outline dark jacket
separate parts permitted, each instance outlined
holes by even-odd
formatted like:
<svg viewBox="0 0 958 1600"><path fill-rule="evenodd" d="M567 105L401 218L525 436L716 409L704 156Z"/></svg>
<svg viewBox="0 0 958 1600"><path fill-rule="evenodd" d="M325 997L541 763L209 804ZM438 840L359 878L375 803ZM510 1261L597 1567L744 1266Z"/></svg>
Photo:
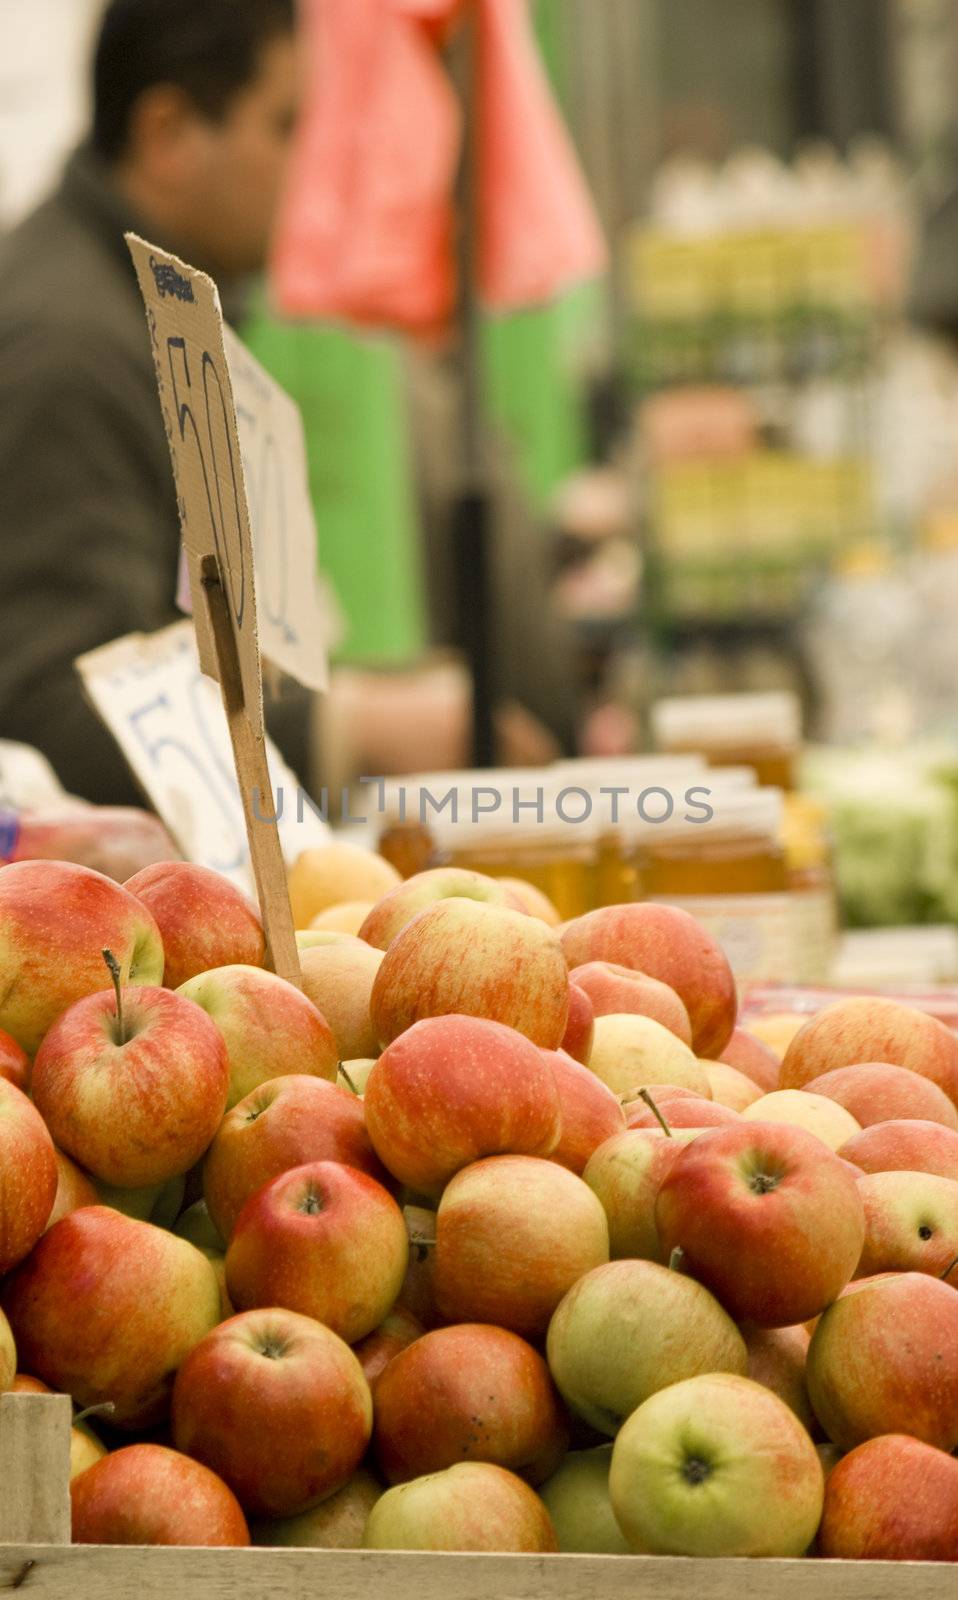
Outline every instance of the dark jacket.
<svg viewBox="0 0 958 1600"><path fill-rule="evenodd" d="M45 753L69 791L103 803L137 803L140 795L115 742L85 701L73 663L75 656L131 631L152 631L174 621L179 532L170 459L161 415L144 309L122 232L138 223L128 214L104 167L86 150L71 158L58 191L0 243L0 737L25 740ZM298 694L268 717L289 761L302 771L308 762L307 710Z"/></svg>

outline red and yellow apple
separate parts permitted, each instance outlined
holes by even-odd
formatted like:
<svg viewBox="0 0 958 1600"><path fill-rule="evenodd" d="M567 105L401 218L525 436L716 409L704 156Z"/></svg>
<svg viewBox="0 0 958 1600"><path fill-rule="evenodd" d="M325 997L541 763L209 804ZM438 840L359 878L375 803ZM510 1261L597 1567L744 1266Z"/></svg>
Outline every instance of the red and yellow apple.
<svg viewBox="0 0 958 1600"><path fill-rule="evenodd" d="M557 1049L566 1031L569 1005L569 982L565 958L556 933L538 919L503 906L450 897L421 911L391 940L374 979L369 1010L381 1042L389 1043L421 1019L452 1014L476 1016L510 1026L541 1047Z"/></svg>
<svg viewBox="0 0 958 1600"><path fill-rule="evenodd" d="M544 1051L544 1055L552 1071L560 1102L561 1130L559 1141L548 1158L580 1175L593 1152L600 1144L625 1129L625 1116L618 1098L593 1072L562 1051Z"/></svg>
<svg viewBox="0 0 958 1600"><path fill-rule="evenodd" d="M370 1002L375 978L383 959L382 953L361 940L344 934L318 933L309 936L311 940L322 940L299 950L303 991L322 1015L332 1032L338 1057L343 1060L375 1056L379 1049L378 1035L370 1016Z"/></svg>
<svg viewBox="0 0 958 1600"><path fill-rule="evenodd" d="M58 1146L94 1176L116 1186L134 1188L162 1183L187 1171L203 1155L223 1117L229 1082L229 1064L223 1038L209 1017L189 999L161 988L141 987L121 990L122 1008L111 990L89 996L73 1004L48 1031L35 1059L32 1077L33 1098Z"/></svg>
<svg viewBox="0 0 958 1600"><path fill-rule="evenodd" d="M719 1057L720 1062L727 1064L745 1075L765 1092L770 1092L778 1087L781 1063L778 1055L761 1039L747 1028L737 1026Z"/></svg>
<svg viewBox="0 0 958 1600"><path fill-rule="evenodd" d="M958 1131L958 1110L946 1094L932 1081L907 1068L881 1063L867 1063L838 1068L809 1082L806 1087L807 1092L829 1097L849 1111L863 1129L882 1122L915 1119L934 1122Z"/></svg>
<svg viewBox="0 0 958 1600"><path fill-rule="evenodd" d="M569 980L582 988L590 999L595 1016L632 1013L651 1017L691 1047L692 1032L687 1009L675 991L666 984L640 971L607 961L590 961L572 969Z"/></svg>
<svg viewBox="0 0 958 1600"><path fill-rule="evenodd" d="M30 1068L30 1059L18 1043L7 1033L0 1031L0 1079L4 1079L26 1093L28 1087Z"/></svg>
<svg viewBox="0 0 958 1600"><path fill-rule="evenodd" d="M867 1173L897 1170L925 1172L958 1181L958 1132L934 1122L917 1119L884 1121L864 1129L839 1148L839 1155L854 1166Z"/></svg>
<svg viewBox="0 0 958 1600"><path fill-rule="evenodd" d="M357 1470L370 1440L373 1403L357 1357L332 1330L311 1318L273 1307L243 1313L221 1324L196 1346L177 1373L172 1402L172 1432L176 1446L222 1476L248 1513L263 1516L298 1515L344 1486Z"/></svg>
<svg viewBox="0 0 958 1600"><path fill-rule="evenodd" d="M4 1287L3 1303L13 1329L22 1365L59 1391L70 1393L82 1407L113 1402L112 1423L127 1430L144 1430L164 1420L174 1375L186 1355L220 1319L220 1294L215 1272L206 1257L183 1238L97 1205L72 1212L46 1233Z"/></svg>
<svg viewBox="0 0 958 1600"><path fill-rule="evenodd" d="M507 1330L484 1324L459 1324L429 1332L395 1356L377 1380L375 1403L374 1442L380 1466L389 1484L401 1483L466 1459L491 1462L517 1472L534 1485L545 1480L555 1469L569 1444L567 1419L542 1357L523 1339Z"/></svg>
<svg viewBox="0 0 958 1600"><path fill-rule="evenodd" d="M191 978L177 992L201 1007L217 1025L226 1046L230 1068L227 1110L261 1084L289 1072L335 1081L339 1056L333 1032L320 1010L306 994L276 974L248 965L224 965Z"/></svg>
<svg viewBox="0 0 958 1600"><path fill-rule="evenodd" d="M0 1078L0 1278L26 1257L46 1227L54 1204L58 1185L58 1168L53 1141L39 1113L24 1093L7 1080Z"/></svg>
<svg viewBox="0 0 958 1600"><path fill-rule="evenodd" d="M262 967L265 956L265 939L259 912L247 895L220 874L199 864L183 861L166 861L148 866L126 881L125 888L150 911L160 931L165 958L164 985L175 990L192 977L216 967L238 964Z"/></svg>
<svg viewBox="0 0 958 1600"><path fill-rule="evenodd" d="M224 1241L229 1241L237 1218L248 1198L265 1184L290 1169L317 1161L334 1161L357 1169L384 1183L389 1181L366 1133L362 1100L347 1090L320 1077L292 1074L266 1081L227 1112L207 1152L203 1168L203 1192L211 1220Z"/></svg>
<svg viewBox="0 0 958 1600"><path fill-rule="evenodd" d="M571 980L569 986L569 1007L566 1027L560 1048L578 1062L587 1065L593 1041L594 1027L594 1013L591 1001L583 989Z"/></svg>
<svg viewBox="0 0 958 1600"><path fill-rule="evenodd" d="M203 1465L174 1450L158 1444L140 1442L111 1453L71 1482L72 1536L74 1544L212 1547L248 1546L249 1530L240 1505L225 1483Z"/></svg>
<svg viewBox="0 0 958 1600"><path fill-rule="evenodd" d="M634 902L601 908L574 919L563 927L562 942L570 969L597 961L630 968L656 979L673 989L686 1008L692 1031L692 1045L697 1054L711 1058L720 1056L732 1035L738 1004L735 982L727 958L707 930L683 909L652 902Z"/></svg>
<svg viewBox="0 0 958 1600"><path fill-rule="evenodd" d="M32 1056L50 1026L71 1004L104 988L103 948L109 948L118 960L123 984L160 984L163 976L164 955L159 929L147 908L124 888L98 872L73 864L42 860L11 863L0 870L0 968L4 979L0 995L0 1027Z"/></svg>
<svg viewBox="0 0 958 1600"><path fill-rule="evenodd" d="M836 1001L809 1019L790 1042L782 1063L780 1088L798 1088L834 1069L865 1063L886 1063L909 1069L937 1084L954 1103L958 1103L958 1038L942 1022L924 1012L883 997L861 996Z"/></svg>
<svg viewBox="0 0 958 1600"><path fill-rule="evenodd" d="M282 1306L322 1322L351 1344L377 1328L398 1297L408 1263L409 1243L401 1210L387 1190L364 1172L332 1161L319 1161L296 1167L271 1180L248 1199L234 1225L226 1256L226 1283L232 1303L241 1310Z"/></svg>
<svg viewBox="0 0 958 1600"><path fill-rule="evenodd" d="M922 1172L890 1171L862 1176L858 1186L864 1204L866 1227L865 1240L857 1276L865 1277L888 1271L921 1271L939 1277L958 1262L958 1181ZM958 1270L953 1281L958 1285Z"/></svg>
<svg viewBox="0 0 958 1600"><path fill-rule="evenodd" d="M958 1562L958 1460L943 1451L899 1432L874 1438L854 1448L836 1464L826 1480L824 1508L817 1541L818 1554L826 1559Z"/></svg>
<svg viewBox="0 0 958 1600"><path fill-rule="evenodd" d="M480 904L507 908L527 914L523 901L500 879L464 868L447 866L429 869L415 874L392 888L379 899L361 927L359 936L371 945L385 951L403 928L420 912L450 898L467 899Z"/></svg>
<svg viewBox="0 0 958 1600"><path fill-rule="evenodd" d="M530 1339L544 1336L554 1309L570 1287L587 1271L609 1260L609 1230L602 1204L581 1178L554 1162L526 1155L499 1155L476 1162L459 1171L445 1188L437 1213L435 1284L439 1309L450 1322L483 1322L505 1327Z"/></svg>
<svg viewBox="0 0 958 1600"><path fill-rule="evenodd" d="M628 1096L641 1088L668 1085L690 1089L707 1099L711 1095L705 1070L690 1048L659 1022L635 1012L597 1016L589 1067L618 1096Z"/></svg>
<svg viewBox="0 0 958 1600"><path fill-rule="evenodd" d="M815 1136L794 1126L746 1122L744 1118L738 1125L708 1130L687 1145L664 1178L656 1203L656 1223L664 1251L682 1250L686 1268L715 1294L737 1320L747 1320L762 1326L784 1326L807 1320L832 1303L855 1272L864 1242L864 1212L856 1181L843 1162Z"/></svg>
<svg viewBox="0 0 958 1600"><path fill-rule="evenodd" d="M367 1081L363 1103L367 1131L377 1154L394 1177L418 1194L437 1197L456 1171L483 1156L504 1153L550 1155L561 1137L561 1102L548 1058L520 1033L497 1022L468 1016L445 1016L421 1020L392 1042L380 1056Z"/></svg>

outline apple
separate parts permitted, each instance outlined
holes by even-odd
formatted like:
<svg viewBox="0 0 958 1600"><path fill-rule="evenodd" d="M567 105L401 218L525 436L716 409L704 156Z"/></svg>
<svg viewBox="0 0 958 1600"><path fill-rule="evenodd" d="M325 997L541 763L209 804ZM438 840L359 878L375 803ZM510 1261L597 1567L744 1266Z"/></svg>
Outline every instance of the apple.
<svg viewBox="0 0 958 1600"><path fill-rule="evenodd" d="M589 1064L590 1069L619 1096L628 1096L640 1088L667 1085L689 1088L706 1098L711 1097L705 1070L688 1046L661 1024L641 1014L604 1014L596 1018L593 1044Z"/></svg>
<svg viewBox="0 0 958 1600"><path fill-rule="evenodd" d="M26 1257L45 1229L54 1204L58 1186L58 1168L53 1142L40 1114L24 1093L7 1080L0 1077L0 1278Z"/></svg>
<svg viewBox="0 0 958 1600"><path fill-rule="evenodd" d="M335 1331L309 1317L271 1307L239 1314L216 1328L194 1348L177 1373L172 1402L172 1430L175 1446L222 1476L248 1513L260 1516L298 1515L345 1485L361 1463L372 1432L372 1399L357 1358Z"/></svg>
<svg viewBox="0 0 958 1600"><path fill-rule="evenodd" d="M741 1070L724 1062L703 1061L713 1101L736 1111L741 1112L767 1092Z"/></svg>
<svg viewBox="0 0 958 1600"><path fill-rule="evenodd" d="M608 1487L613 1511L631 1548L640 1553L700 1557L801 1557L816 1534L825 1493L823 1471L811 1439L792 1412L775 1394L746 1377L721 1372L693 1377L651 1396L625 1422L613 1448Z"/></svg>
<svg viewBox="0 0 958 1600"><path fill-rule="evenodd" d="M225 1240L212 1221L205 1201L201 1200L196 1202L180 1214L176 1220L172 1230L177 1236L185 1239L206 1254L222 1254L225 1250Z"/></svg>
<svg viewBox="0 0 958 1600"><path fill-rule="evenodd" d="M569 983L565 958L556 933L538 919L502 906L450 897L418 913L391 941L375 977L370 1000L370 1015L381 1042L389 1043L420 1019L455 1014L475 1016L513 1027L541 1047L557 1049L566 1031L569 1005Z"/></svg>
<svg viewBox="0 0 958 1600"><path fill-rule="evenodd" d="M569 1005L567 1022L560 1048L579 1063L588 1064L594 1033L594 1013L590 999L581 987L570 980L569 987Z"/></svg>
<svg viewBox="0 0 958 1600"><path fill-rule="evenodd" d="M613 1259L636 1258L668 1264L655 1223L655 1201L661 1182L685 1144L677 1138L663 1136L659 1129L629 1130L609 1139L594 1152L583 1173L583 1178L602 1203L609 1226L610 1254Z"/></svg>
<svg viewBox="0 0 958 1600"><path fill-rule="evenodd" d="M614 1436L625 1418L653 1392L699 1373L746 1372L747 1356L744 1340L725 1310L699 1282L647 1260L617 1260L588 1272L564 1295L549 1325L546 1348L550 1371L563 1398L574 1412L605 1435Z"/></svg>
<svg viewBox="0 0 958 1600"><path fill-rule="evenodd" d="M171 1227L182 1208L185 1191L185 1174L180 1174L167 1182L130 1188L111 1185L100 1179L93 1180L97 1199L92 1203L109 1207L137 1220L153 1222L157 1227Z"/></svg>
<svg viewBox="0 0 958 1600"><path fill-rule="evenodd" d="M546 1509L539 1497L517 1476L490 1463L464 1461L387 1491L376 1503L369 1516L362 1540L365 1549L482 1552L551 1553L558 1549L556 1534Z"/></svg>
<svg viewBox="0 0 958 1600"><path fill-rule="evenodd" d="M327 1160L308 1163L284 1172L251 1195L235 1221L226 1256L226 1283L232 1303L241 1310L280 1306L323 1322L349 1344L361 1339L379 1325L399 1295L408 1262L409 1244L401 1210L385 1188L360 1170Z"/></svg>
<svg viewBox="0 0 958 1600"><path fill-rule="evenodd" d="M464 868L446 866L430 869L414 874L383 895L361 927L359 936L371 945L385 951L403 928L422 911L451 898L471 900L479 904L511 909L526 914L523 902L499 879Z"/></svg>
<svg viewBox="0 0 958 1600"><path fill-rule="evenodd" d="M679 908L652 902L633 902L596 909L567 923L562 933L562 943L571 970L595 960L632 968L673 988L687 1010L692 1031L692 1045L697 1054L711 1058L720 1056L733 1031L738 1005L735 981L727 959L716 941L691 915Z"/></svg>
<svg viewBox="0 0 958 1600"><path fill-rule="evenodd" d="M958 1133L937 1123L916 1119L886 1121L862 1130L839 1149L842 1158L867 1173L897 1170L926 1172L958 1181Z"/></svg>
<svg viewBox="0 0 958 1600"><path fill-rule="evenodd" d="M295 931L295 939L298 950L320 947L324 947L334 944L350 944L359 936L343 931L326 928L312 928Z"/></svg>
<svg viewBox="0 0 958 1600"><path fill-rule="evenodd" d="M861 1063L881 1062L907 1068L936 1083L953 1102L958 1104L958 1038L941 1021L921 1011L886 998L863 995L835 1002L808 1020L791 1041L783 1059L779 1085L784 1088L798 1088L832 1070Z"/></svg>
<svg viewBox="0 0 958 1600"><path fill-rule="evenodd" d="M805 1385L805 1369L810 1336L803 1324L793 1326L765 1329L747 1327L744 1332L748 1356L747 1376L775 1393L794 1413L810 1433L816 1424Z"/></svg>
<svg viewBox="0 0 958 1600"><path fill-rule="evenodd" d="M27 1092L30 1070L30 1059L18 1043L7 1033L0 1031L0 1079L4 1079L22 1091Z"/></svg>
<svg viewBox="0 0 958 1600"><path fill-rule="evenodd" d="M266 1081L227 1112L207 1152L203 1170L203 1191L211 1221L224 1241L229 1241L237 1218L248 1198L265 1184L294 1167L318 1161L340 1162L388 1184L388 1176L376 1155L366 1131L362 1101L347 1090L316 1076L292 1074Z"/></svg>
<svg viewBox="0 0 958 1600"><path fill-rule="evenodd" d="M499 1155L476 1162L458 1172L444 1191L437 1213L435 1285L439 1309L450 1322L488 1322L534 1339L545 1334L551 1316L562 1297L583 1274L609 1260L609 1230L602 1204L581 1178L553 1162L526 1155Z"/></svg>
<svg viewBox="0 0 958 1600"><path fill-rule="evenodd" d="M529 914L539 918L550 926L557 927L562 923L563 919L558 909L549 897L539 888L523 879L504 876L498 879L503 888L506 888L523 909Z"/></svg>
<svg viewBox="0 0 958 1600"><path fill-rule="evenodd" d="M858 1266L858 1276L869 1276L886 1271L923 1272L939 1277L958 1260L958 1181L922 1172L892 1171L862 1176L858 1185L865 1211L866 1231L863 1251Z"/></svg>
<svg viewBox="0 0 958 1600"><path fill-rule="evenodd" d="M312 919L309 931L326 930L340 931L358 937L359 931L375 902L368 900L353 900L339 903L327 908Z"/></svg>
<svg viewBox="0 0 958 1600"><path fill-rule="evenodd" d="M253 1544L274 1547L299 1547L317 1549L356 1549L361 1546L363 1534L370 1512L383 1493L383 1487L369 1471L361 1467L346 1484L318 1505L294 1517L256 1520L250 1525Z"/></svg>
<svg viewBox="0 0 958 1600"><path fill-rule="evenodd" d="M57 1187L53 1206L46 1223L47 1230L64 1216L83 1207L100 1203L100 1198L94 1184L81 1169L60 1150L54 1151L57 1168Z"/></svg>
<svg viewBox="0 0 958 1600"><path fill-rule="evenodd" d="M502 1153L550 1155L561 1137L561 1102L549 1060L523 1035L499 1022L468 1016L450 1015L421 1020L386 1047L368 1078L363 1103L367 1132L379 1158L396 1179L420 1195L437 1197L456 1171L483 1156Z"/></svg>
<svg viewBox="0 0 958 1600"><path fill-rule="evenodd" d="M548 1158L580 1176L593 1151L601 1144L625 1128L625 1115L617 1096L592 1072L561 1050L542 1052L552 1071L560 1102L561 1132L559 1141Z"/></svg>
<svg viewBox="0 0 958 1600"><path fill-rule="evenodd" d="M691 1047L692 1031L687 1009L675 991L666 984L640 971L607 961L592 961L573 968L569 980L583 989L590 998L595 1016L631 1013L650 1017L676 1035L682 1042Z"/></svg>
<svg viewBox="0 0 958 1600"><path fill-rule="evenodd" d="M888 1121L919 1119L939 1123L951 1129L958 1129L958 1111L952 1101L935 1083L906 1068L880 1063L867 1063L838 1068L808 1082L807 1092L830 1098L849 1111L862 1128Z"/></svg>
<svg viewBox="0 0 958 1600"><path fill-rule="evenodd" d="M781 1063L780 1058L770 1046L749 1029L736 1026L724 1050L720 1053L719 1060L743 1073L763 1091L770 1092L778 1087Z"/></svg>
<svg viewBox="0 0 958 1600"><path fill-rule="evenodd" d="M207 1258L190 1244L165 1231L98 1205L70 1213L46 1233L4 1287L3 1300L24 1366L59 1391L70 1393L82 1407L113 1402L112 1424L127 1430L145 1430L165 1419L174 1373L190 1350L220 1319L220 1295L215 1273Z"/></svg>
<svg viewBox="0 0 958 1600"><path fill-rule="evenodd" d="M239 964L261 967L265 958L265 937L259 912L248 896L216 871L195 863L184 861L163 861L146 867L125 882L124 887L149 909L159 929L165 957L164 984L174 990L192 977L216 967Z"/></svg>
<svg viewBox="0 0 958 1600"><path fill-rule="evenodd" d="M390 1485L441 1470L464 1458L491 1462L518 1473L534 1486L550 1476L568 1448L568 1422L543 1358L520 1336L487 1324L459 1324L427 1333L393 1358L376 1382L374 1441L379 1465Z"/></svg>
<svg viewBox="0 0 958 1600"><path fill-rule="evenodd" d="M150 912L127 890L98 872L73 864L42 860L27 860L0 867L0 968L4 979L0 994L0 1026L31 1056L52 1024L71 1004L104 988L103 948L111 949L119 963L124 984L158 984L162 981L164 957L160 932Z"/></svg>
<svg viewBox="0 0 958 1600"><path fill-rule="evenodd" d="M367 1057L339 1062L336 1082L341 1087L345 1088L352 1094L360 1099L364 1096L366 1083L378 1057Z"/></svg>
<svg viewBox="0 0 958 1600"><path fill-rule="evenodd" d="M17 1355L14 1337L8 1320L4 1312L0 1309L0 1393L6 1392L13 1387L17 1371Z"/></svg>
<svg viewBox="0 0 958 1600"><path fill-rule="evenodd" d="M615 1519L609 1498L608 1481L613 1445L606 1444L584 1450L569 1452L551 1478L539 1487L539 1493L556 1529L560 1551L566 1553L622 1555L630 1553L630 1548Z"/></svg>
<svg viewBox="0 0 958 1600"><path fill-rule="evenodd" d="M776 1086L781 1086L780 1064L790 1043L808 1020L807 1012L785 1011L765 1013L747 1018L747 1031L771 1051L779 1064L779 1082Z"/></svg>
<svg viewBox="0 0 958 1600"><path fill-rule="evenodd" d="M223 1117L229 1082L229 1064L222 1036L207 1015L189 999L165 989L149 987L122 990L115 967L115 992L105 991L77 1001L51 1026L34 1060L32 1096L56 1143L90 1173L112 1185L131 1188L162 1183L188 1170L203 1155Z"/></svg>
<svg viewBox="0 0 958 1600"><path fill-rule="evenodd" d="M70 1481L107 1455L107 1449L85 1421L75 1419L71 1430L70 1453ZM17 1374L12 1383L12 1393L51 1393L49 1386L38 1379L26 1374Z"/></svg>
<svg viewBox="0 0 958 1600"><path fill-rule="evenodd" d="M436 1212L427 1208L414 1205L405 1205L403 1212L409 1243L409 1259L403 1283L394 1309L408 1312L425 1330L432 1330L444 1323L436 1301L435 1284L435 1260Z"/></svg>
<svg viewBox="0 0 958 1600"><path fill-rule="evenodd" d="M952 1287L920 1272L906 1272L863 1281L828 1307L818 1322L808 1352L806 1379L812 1406L829 1439L847 1450L879 1434L906 1433L949 1452L958 1445L958 1294Z"/></svg>
<svg viewBox="0 0 958 1600"><path fill-rule="evenodd" d="M251 1540L241 1507L225 1483L206 1467L167 1447L151 1443L131 1444L106 1456L71 1482L72 1536L74 1544L155 1545L202 1547L247 1546Z"/></svg>
<svg viewBox="0 0 958 1600"><path fill-rule="evenodd" d="M803 1129L818 1138L833 1151L837 1150L862 1130L854 1117L842 1106L828 1097L797 1089L779 1089L763 1096L747 1107L742 1114L745 1120L759 1123L784 1125Z"/></svg>
<svg viewBox="0 0 958 1600"><path fill-rule="evenodd" d="M378 1327L355 1345L354 1350L370 1388L374 1392L376 1381L391 1359L423 1335L425 1329L415 1316L401 1304L397 1302Z"/></svg>
<svg viewBox="0 0 958 1600"><path fill-rule="evenodd" d="M958 1460L937 1448L900 1433L873 1438L854 1448L836 1464L826 1481L824 1508L818 1536L818 1553L826 1559L958 1562Z"/></svg>
<svg viewBox="0 0 958 1600"><path fill-rule="evenodd" d="M378 1035L370 1016L370 1002L375 978L383 959L382 953L360 940L346 935L326 934L321 942L299 950L303 992L315 1004L332 1031L339 1060L376 1056L379 1049Z"/></svg>
<svg viewBox="0 0 958 1600"><path fill-rule="evenodd" d="M344 841L332 841L328 844L302 851L288 873L289 891L294 923L297 929L307 929L316 916L328 908L348 901L365 900L376 902L401 882L400 874L382 857L371 851Z"/></svg>
<svg viewBox="0 0 958 1600"><path fill-rule="evenodd" d="M684 1149L663 1180L656 1203L656 1222L664 1250L682 1249L685 1267L713 1292L734 1317L764 1326L785 1326L810 1319L833 1301L855 1272L864 1241L864 1212L856 1181L843 1163L816 1136L792 1125L748 1122L743 1118L741 1124L704 1131Z"/></svg>
<svg viewBox="0 0 958 1600"><path fill-rule="evenodd" d="M206 1012L221 1032L229 1060L230 1074L227 1110L258 1086L289 1071L335 1081L339 1058L336 1039L324 1015L306 994L276 974L248 965L224 965L191 978L176 991Z"/></svg>
<svg viewBox="0 0 958 1600"><path fill-rule="evenodd" d="M700 1096L692 1095L673 1098L667 1085L655 1090L651 1096L659 1116L645 1100L638 1099L626 1105L626 1122L629 1129L661 1127L660 1115L670 1128L702 1128L738 1123L741 1119L737 1113Z"/></svg>

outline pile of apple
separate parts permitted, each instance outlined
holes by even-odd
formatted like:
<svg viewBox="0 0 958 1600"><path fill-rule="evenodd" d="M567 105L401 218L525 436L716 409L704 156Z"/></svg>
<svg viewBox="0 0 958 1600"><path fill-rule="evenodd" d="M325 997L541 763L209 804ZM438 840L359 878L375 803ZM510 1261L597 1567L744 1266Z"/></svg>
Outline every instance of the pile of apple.
<svg viewBox="0 0 958 1600"><path fill-rule="evenodd" d="M649 903L607 907L563 924L537 890L450 868L400 881L378 856L336 844L302 857L290 879L302 964L302 990L268 971L257 911L223 879L182 861L149 867L122 887L85 868L44 860L0 868L0 1389L65 1391L77 1406L71 1469L74 1538L80 1542L207 1545L276 1544L403 1549L958 1560L958 1039L938 1020L886 999L839 1000L806 1022L779 1056L736 1024L736 991L727 962L712 938L683 911Z"/></svg>

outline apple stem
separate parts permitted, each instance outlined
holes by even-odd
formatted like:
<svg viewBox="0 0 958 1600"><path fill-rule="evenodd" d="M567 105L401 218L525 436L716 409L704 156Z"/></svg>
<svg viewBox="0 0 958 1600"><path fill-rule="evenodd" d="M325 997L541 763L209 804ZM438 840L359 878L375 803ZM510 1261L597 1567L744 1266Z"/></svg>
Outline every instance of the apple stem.
<svg viewBox="0 0 958 1600"><path fill-rule="evenodd" d="M115 1410L115 1404L111 1400L86 1407L74 1416L73 1421L74 1426L84 1421L89 1417L98 1415L106 1417L112 1415Z"/></svg>
<svg viewBox="0 0 958 1600"><path fill-rule="evenodd" d="M660 1125L666 1137L672 1138L672 1132L668 1123L658 1107L650 1092L646 1089L639 1089L639 1096L652 1111Z"/></svg>
<svg viewBox="0 0 958 1600"><path fill-rule="evenodd" d="M112 979L116 1001L116 1011L118 1030L118 1042L121 1046L126 1043L127 1039L123 1016L121 984L121 971L119 963L111 950L106 948L101 952Z"/></svg>
<svg viewBox="0 0 958 1600"><path fill-rule="evenodd" d="M668 1265L669 1269L674 1271L679 1270L684 1259L684 1252L681 1246L675 1246L671 1252Z"/></svg>
<svg viewBox="0 0 958 1600"><path fill-rule="evenodd" d="M338 1067L338 1073L344 1080L350 1091L359 1098L359 1092L354 1083L343 1062L339 1062Z"/></svg>
<svg viewBox="0 0 958 1600"><path fill-rule="evenodd" d="M947 1281L951 1274L958 1266L958 1255L949 1264L941 1275L941 1281Z"/></svg>

